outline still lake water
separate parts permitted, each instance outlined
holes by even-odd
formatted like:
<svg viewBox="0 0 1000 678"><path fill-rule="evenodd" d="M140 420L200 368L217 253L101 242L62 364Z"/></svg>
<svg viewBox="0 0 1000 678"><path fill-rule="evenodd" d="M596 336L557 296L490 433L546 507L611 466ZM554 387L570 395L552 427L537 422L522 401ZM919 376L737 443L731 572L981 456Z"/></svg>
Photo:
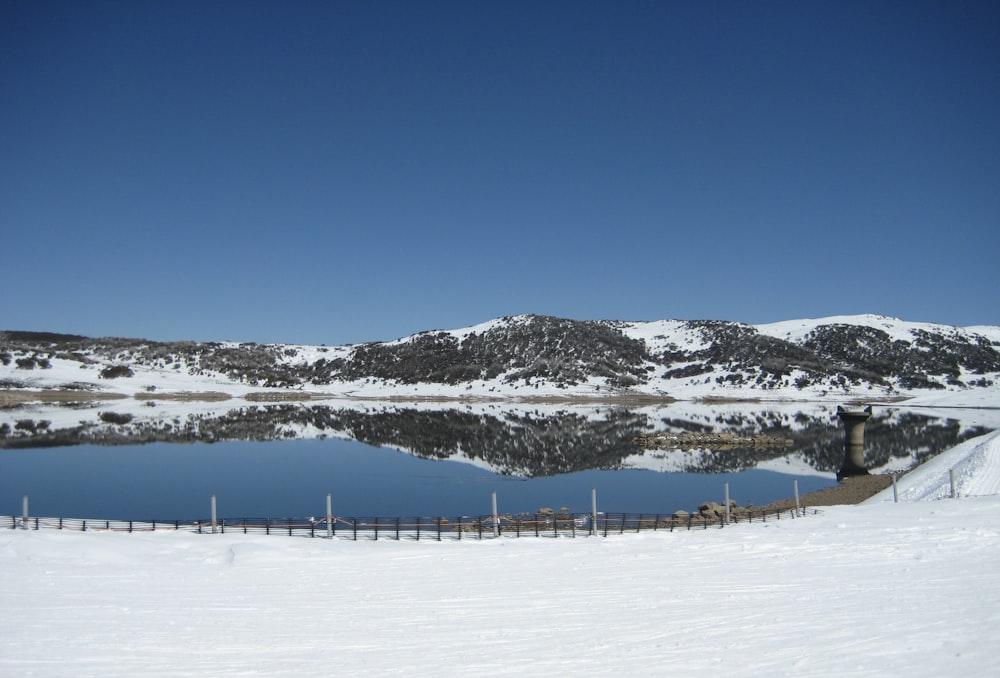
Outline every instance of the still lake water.
<svg viewBox="0 0 1000 678"><path fill-rule="evenodd" d="M287 518L325 515L326 494L333 495L333 512L340 517L452 517L490 514L493 491L501 514L533 513L544 507L589 513L592 487L597 490L599 511L662 514L694 509L704 501L723 501L726 482L732 499L742 505L760 505L793 496L795 480L801 494L836 485L835 474L843 460L843 431L833 406L822 404L809 407L745 403L721 405L682 404L646 408L557 406L546 408L489 404L438 409L430 405L364 402L311 405L269 404L260 405L147 403L124 401L0 410L0 515L20 515L22 495L29 495L31 516L78 518L183 520L209 517L211 496L216 494L219 517ZM915 411L880 407L866 426L866 461L874 472L905 469L966 439L1000 426L997 413L984 410ZM654 430L779 436L793 441L786 449L702 449L647 451L637 446L636 437Z"/></svg>
<svg viewBox="0 0 1000 678"><path fill-rule="evenodd" d="M528 479L499 475L467 463L423 459L400 452L351 441L326 439L271 442L234 442L182 445L163 443L123 447L82 446L0 451L0 494L6 505L0 514L20 515L22 494L29 495L31 515L145 520L203 518L210 514L210 496L215 493L220 517L298 517L325 514L326 493L332 493L334 513L341 516L440 516L483 515L491 512L491 492L496 492L501 513L535 512L542 507L568 507L575 512L589 512L592 488L598 489L598 510L615 512L667 513L681 508L690 509L707 500L722 502L725 482L730 484L730 496L740 504L760 504L792 495L794 477L803 493L835 484L833 477L801 476L754 470L725 474L662 473L648 470L592 470Z"/></svg>

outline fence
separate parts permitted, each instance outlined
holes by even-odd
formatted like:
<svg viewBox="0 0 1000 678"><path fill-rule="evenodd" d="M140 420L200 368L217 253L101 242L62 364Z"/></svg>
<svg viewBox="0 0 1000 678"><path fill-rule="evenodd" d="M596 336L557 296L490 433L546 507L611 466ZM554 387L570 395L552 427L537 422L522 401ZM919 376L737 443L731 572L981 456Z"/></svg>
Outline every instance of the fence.
<svg viewBox="0 0 1000 678"><path fill-rule="evenodd" d="M595 523L592 514L521 514L517 516L485 516L388 518L376 517L284 518L250 518L184 521L176 520L132 521L11 516L0 516L0 528L15 529L133 532L180 530L205 534L224 533L264 534L347 540L435 540L490 539L502 537L571 537L616 535L646 531L705 530L742 522L767 522L818 513L815 509L789 508L765 510L761 509L733 511L730 515L711 513L673 514L599 513Z"/></svg>

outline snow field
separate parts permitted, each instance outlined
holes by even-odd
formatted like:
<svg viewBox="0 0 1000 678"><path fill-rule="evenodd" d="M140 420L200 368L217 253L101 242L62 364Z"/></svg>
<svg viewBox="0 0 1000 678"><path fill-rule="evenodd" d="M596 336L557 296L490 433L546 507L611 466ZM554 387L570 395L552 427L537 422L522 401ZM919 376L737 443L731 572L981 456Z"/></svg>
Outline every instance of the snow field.
<svg viewBox="0 0 1000 678"><path fill-rule="evenodd" d="M11 530L0 533L0 564L6 577L0 598L0 676L266 675L551 676L795 675L800 676L993 676L1000 672L1000 653L993 638L1000 625L1000 587L996 586L1000 550L999 497L1000 434L994 433L958 447L937 459L969 469L958 499L830 507L813 517L690 532L650 533L602 538L493 540L481 542L347 542L240 534L208 535L163 532L135 534ZM903 493L925 482L915 472L899 480Z"/></svg>

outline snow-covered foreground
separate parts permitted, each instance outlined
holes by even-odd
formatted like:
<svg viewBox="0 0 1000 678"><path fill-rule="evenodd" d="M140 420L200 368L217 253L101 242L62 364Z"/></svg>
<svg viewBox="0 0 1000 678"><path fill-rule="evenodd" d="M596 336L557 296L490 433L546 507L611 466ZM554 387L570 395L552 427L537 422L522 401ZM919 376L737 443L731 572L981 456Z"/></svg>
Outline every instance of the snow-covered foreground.
<svg viewBox="0 0 1000 678"><path fill-rule="evenodd" d="M4 531L0 535L0 566L4 575L0 604L0 676L267 675L397 675L638 676L711 675L994 676L1000 674L1000 648L994 640L1000 625L1000 431L946 452L899 482L900 496L927 499L893 504L891 491L863 505L824 508L818 516L702 531L569 539L506 539L478 542L350 542L271 536ZM948 468L955 468L959 499L935 499L942 474L947 487Z"/></svg>

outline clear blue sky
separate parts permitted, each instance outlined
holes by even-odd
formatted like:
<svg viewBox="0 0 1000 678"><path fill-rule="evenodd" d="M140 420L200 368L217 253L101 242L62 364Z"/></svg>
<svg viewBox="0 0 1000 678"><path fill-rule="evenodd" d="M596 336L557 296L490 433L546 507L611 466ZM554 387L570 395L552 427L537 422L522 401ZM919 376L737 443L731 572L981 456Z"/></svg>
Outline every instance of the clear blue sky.
<svg viewBox="0 0 1000 678"><path fill-rule="evenodd" d="M397 338L424 329L458 328L500 316L531 312L580 319L724 319L756 323L863 311L955 325L1000 324L1000 5L994 2L192 2L0 1L0 327L103 336L332 344Z"/></svg>

